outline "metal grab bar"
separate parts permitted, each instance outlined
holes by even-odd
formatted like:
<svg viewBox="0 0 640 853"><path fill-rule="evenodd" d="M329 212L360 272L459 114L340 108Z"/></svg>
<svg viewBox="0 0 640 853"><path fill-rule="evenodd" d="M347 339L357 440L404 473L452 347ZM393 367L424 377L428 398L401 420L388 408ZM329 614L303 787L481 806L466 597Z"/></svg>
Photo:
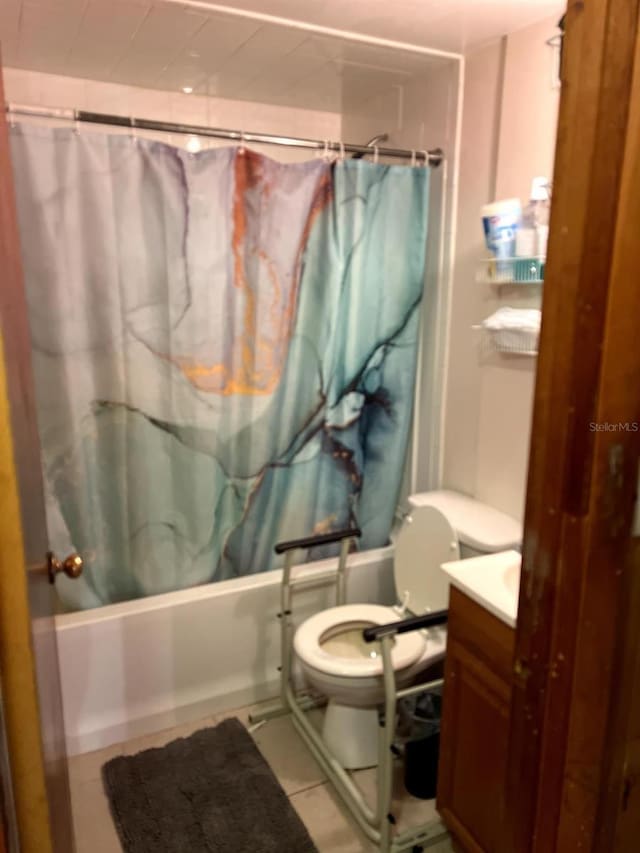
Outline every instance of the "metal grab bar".
<svg viewBox="0 0 640 853"><path fill-rule="evenodd" d="M282 710L290 713L294 726L364 833L377 846L380 853L399 853L411 847L420 849L432 846L447 836L446 827L436 818L396 834L393 829L395 819L392 813L394 760L392 750L396 727L396 707L398 700L442 685L442 678L398 690L392 658L393 635L445 623L449 617L446 610L375 626L364 631L365 639L370 642L379 640L383 664L381 678L384 689L384 701L378 717L378 760L376 805L373 809L356 782L333 754L305 713L312 705L307 698L299 698L294 692L292 681L293 643L292 593L295 589L330 580L335 574L337 606L345 604L346 565L352 538L362 535L358 527L327 534L279 543L275 547L276 553L285 553L281 591L281 644L282 654L280 706L258 716L251 715L252 721L279 716ZM338 565L334 571L325 571L315 577L292 578L294 550L339 541L341 545Z"/></svg>
<svg viewBox="0 0 640 853"><path fill-rule="evenodd" d="M366 642L371 642L378 641L384 637L436 626L447 623L448 619L448 610L442 610L420 616L416 616L390 623L368 627L363 630L363 637Z"/></svg>
<svg viewBox="0 0 640 853"><path fill-rule="evenodd" d="M281 554L294 549L306 549L322 545L329 544L341 541L346 538L360 537L362 534L360 528L356 527L353 528L330 532L330 533L296 539L278 543L274 547L275 554Z"/></svg>

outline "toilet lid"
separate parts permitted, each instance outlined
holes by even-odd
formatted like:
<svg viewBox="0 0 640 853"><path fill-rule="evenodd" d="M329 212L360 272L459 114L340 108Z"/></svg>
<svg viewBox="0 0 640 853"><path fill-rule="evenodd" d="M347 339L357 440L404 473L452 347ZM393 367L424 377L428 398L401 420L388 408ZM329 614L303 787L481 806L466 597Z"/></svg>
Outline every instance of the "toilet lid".
<svg viewBox="0 0 640 853"><path fill-rule="evenodd" d="M448 608L449 580L440 567L443 563L458 559L460 555L457 536L447 518L437 508L430 506L416 507L405 520L398 535L395 548L394 571L398 600L403 602L408 592L407 605L410 611L416 614L441 610Z"/></svg>

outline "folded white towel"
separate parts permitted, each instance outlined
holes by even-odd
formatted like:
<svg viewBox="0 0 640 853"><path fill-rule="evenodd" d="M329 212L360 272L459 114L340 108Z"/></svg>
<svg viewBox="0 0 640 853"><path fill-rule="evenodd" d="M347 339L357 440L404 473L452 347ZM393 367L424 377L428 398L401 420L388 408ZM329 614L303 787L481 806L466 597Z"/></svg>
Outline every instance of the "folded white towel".
<svg viewBox="0 0 640 853"><path fill-rule="evenodd" d="M518 330L539 333L541 321L541 311L538 309L517 309L509 307L502 307L481 322L482 327L493 331L507 330Z"/></svg>

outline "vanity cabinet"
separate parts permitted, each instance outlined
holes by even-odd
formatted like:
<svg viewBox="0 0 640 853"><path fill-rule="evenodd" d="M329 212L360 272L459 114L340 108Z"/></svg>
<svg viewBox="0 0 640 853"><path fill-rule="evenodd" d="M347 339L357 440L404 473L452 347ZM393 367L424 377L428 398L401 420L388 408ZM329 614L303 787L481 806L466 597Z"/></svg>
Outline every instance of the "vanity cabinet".
<svg viewBox="0 0 640 853"><path fill-rule="evenodd" d="M511 691L511 674L514 649L515 631L456 588L451 586L446 660L437 802L438 809L454 840L457 849L471 853L508 853L504 832L504 798Z"/></svg>

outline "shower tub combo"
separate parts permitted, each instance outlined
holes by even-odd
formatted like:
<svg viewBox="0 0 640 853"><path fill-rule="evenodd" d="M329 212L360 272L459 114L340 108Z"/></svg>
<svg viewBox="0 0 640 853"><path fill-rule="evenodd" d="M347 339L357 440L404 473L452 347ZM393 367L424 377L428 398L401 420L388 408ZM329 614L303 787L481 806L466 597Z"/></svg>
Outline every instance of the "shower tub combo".
<svg viewBox="0 0 640 853"><path fill-rule="evenodd" d="M70 755L91 751L219 712L275 697L279 691L280 637L277 617L283 570L276 570L56 617L67 748ZM393 546L350 554L347 601L394 604ZM312 586L297 594L296 621L333 605L333 590ZM311 579L337 564L337 558L307 563L299 568L297 576Z"/></svg>

